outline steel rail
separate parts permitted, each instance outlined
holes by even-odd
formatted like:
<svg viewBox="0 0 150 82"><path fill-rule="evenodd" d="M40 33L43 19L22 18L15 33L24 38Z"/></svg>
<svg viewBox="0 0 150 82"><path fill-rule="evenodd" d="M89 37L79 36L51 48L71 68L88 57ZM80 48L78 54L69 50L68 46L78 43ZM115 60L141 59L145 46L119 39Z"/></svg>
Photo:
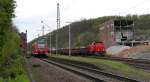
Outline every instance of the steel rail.
<svg viewBox="0 0 150 82"><path fill-rule="evenodd" d="M83 73L80 72L76 70L71 69L67 67L62 64L58 63L48 60L43 60L42 58L42 61L44 61L48 63L52 64L59 67L69 71L82 76L86 78L95 82L107 82L103 80L102 80L91 75L90 75Z"/></svg>
<svg viewBox="0 0 150 82"><path fill-rule="evenodd" d="M149 71L150 69L150 60L139 59L127 58L113 57L92 57L90 58L101 59L111 60L120 61L129 65L133 67L134 67L145 70Z"/></svg>
<svg viewBox="0 0 150 82"><path fill-rule="evenodd" d="M116 74L109 73L101 70L93 69L93 68L85 67L85 66L79 66L80 65L72 64L72 63L68 63L68 62L58 62L58 61L55 61L53 60L53 62L55 62L55 63L57 62L57 63L59 63L59 64L65 64L65 65L68 65L79 69L82 69L96 74L103 75L109 78L113 78L114 79L120 80L122 82L122 81L125 81L125 82L141 82L142 81L136 80L136 79L132 79L127 77L123 77L123 76L115 75ZM73 70L71 70L64 67L63 67L63 65L61 66L57 64L57 66L59 66L61 67L68 70L73 71ZM50 60L43 60L47 62L51 63L51 61ZM93 75L92 78L90 77L89 78L91 78L92 80L95 79L95 78L98 79L98 78L95 77L93 78ZM83 74L81 74L82 76ZM86 75L83 75L86 76ZM54 63L53 64L54 64ZM55 64L56 65L56 64ZM97 81L96 81L97 82ZM101 82L101 81L100 81ZM103 82L103 81L102 82ZM105 82L105 81L104 82Z"/></svg>

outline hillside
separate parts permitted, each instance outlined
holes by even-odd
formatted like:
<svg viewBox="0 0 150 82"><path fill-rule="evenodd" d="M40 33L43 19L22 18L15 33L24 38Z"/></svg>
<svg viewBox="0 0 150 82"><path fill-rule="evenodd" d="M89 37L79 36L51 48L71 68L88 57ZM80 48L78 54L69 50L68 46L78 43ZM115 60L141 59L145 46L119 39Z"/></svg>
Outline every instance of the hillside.
<svg viewBox="0 0 150 82"><path fill-rule="evenodd" d="M86 19L78 21L75 22L71 24L71 46L74 47L85 46L89 44L94 41L99 41L99 37L100 38L98 34L99 34L99 25L111 19L130 19L134 21L135 27L136 35L142 36L148 33L148 30L150 34L150 15L148 14L145 15L139 15L141 16L135 15L129 15L125 17L113 16L109 16L101 17L93 19ZM68 26L65 26L61 28L58 31L59 35L58 33L58 46L59 48L68 47ZM55 38L56 30L52 32L52 47L55 48ZM49 41L49 36L50 38L49 34L48 34L44 36L48 37L48 43ZM29 42L31 43L34 41Z"/></svg>

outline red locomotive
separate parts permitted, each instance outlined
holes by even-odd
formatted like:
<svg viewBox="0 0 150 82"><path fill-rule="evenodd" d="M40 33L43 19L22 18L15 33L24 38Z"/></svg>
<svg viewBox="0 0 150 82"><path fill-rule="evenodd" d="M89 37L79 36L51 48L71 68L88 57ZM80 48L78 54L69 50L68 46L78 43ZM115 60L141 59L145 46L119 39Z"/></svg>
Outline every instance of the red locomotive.
<svg viewBox="0 0 150 82"><path fill-rule="evenodd" d="M32 51L32 55L38 57L44 57L42 56L47 57L48 51L49 51L48 46L47 40L43 38L41 39L39 39L33 43L32 48L33 46Z"/></svg>
<svg viewBox="0 0 150 82"><path fill-rule="evenodd" d="M102 55L102 57L105 53L106 52L104 43L102 42L94 42L88 46L88 52L89 54Z"/></svg>
<svg viewBox="0 0 150 82"><path fill-rule="evenodd" d="M86 47L75 48L71 48L70 51L71 51L71 55L85 55L83 56L90 55L95 55L104 56L105 52L105 47L103 43L104 42L93 42L93 43ZM68 49L64 48L61 48L63 49L58 49L57 52L58 54L62 54L66 55L69 54L69 49L67 48ZM56 54L56 50L54 50L50 51L54 54Z"/></svg>

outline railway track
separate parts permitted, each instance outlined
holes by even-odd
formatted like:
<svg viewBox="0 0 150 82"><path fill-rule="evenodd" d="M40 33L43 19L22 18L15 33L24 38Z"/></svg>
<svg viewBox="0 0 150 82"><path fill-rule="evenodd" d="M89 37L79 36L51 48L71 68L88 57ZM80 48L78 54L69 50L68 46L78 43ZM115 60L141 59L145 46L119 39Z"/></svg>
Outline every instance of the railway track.
<svg viewBox="0 0 150 82"><path fill-rule="evenodd" d="M100 59L104 59L111 60L120 61L129 65L133 67L134 67L148 71L150 71L150 60L140 59L126 58L115 57L111 57L107 56L109 57L91 57L93 58Z"/></svg>
<svg viewBox="0 0 150 82"><path fill-rule="evenodd" d="M143 82L141 81L127 77L119 76L120 75L115 75L111 73L106 72L102 70L95 69L83 66L77 65L78 64L73 64L68 62L64 62L51 60L45 59L41 59L42 61L55 65L67 70L71 71L72 72L87 78L95 82Z"/></svg>

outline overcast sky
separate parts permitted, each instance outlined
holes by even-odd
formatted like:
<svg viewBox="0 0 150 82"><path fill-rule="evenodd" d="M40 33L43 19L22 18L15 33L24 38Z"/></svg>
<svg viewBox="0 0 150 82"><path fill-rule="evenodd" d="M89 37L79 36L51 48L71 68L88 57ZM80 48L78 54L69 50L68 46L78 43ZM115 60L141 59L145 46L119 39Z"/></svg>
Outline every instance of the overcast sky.
<svg viewBox="0 0 150 82"><path fill-rule="evenodd" d="M46 33L56 29L56 25L57 3L58 1L60 4L60 13L61 23L61 27L67 24L66 22L69 21L73 22L76 21L83 19L95 18L104 16L117 15L137 14L150 14L150 0L16 0L17 6L16 10L15 11L16 18L13 19L14 23L18 28L20 31L21 32L25 32L26 28L28 32L28 41L30 41L37 37L39 33L41 36L42 32L40 30L42 29L42 25L41 21L44 21L44 25L46 28Z"/></svg>

